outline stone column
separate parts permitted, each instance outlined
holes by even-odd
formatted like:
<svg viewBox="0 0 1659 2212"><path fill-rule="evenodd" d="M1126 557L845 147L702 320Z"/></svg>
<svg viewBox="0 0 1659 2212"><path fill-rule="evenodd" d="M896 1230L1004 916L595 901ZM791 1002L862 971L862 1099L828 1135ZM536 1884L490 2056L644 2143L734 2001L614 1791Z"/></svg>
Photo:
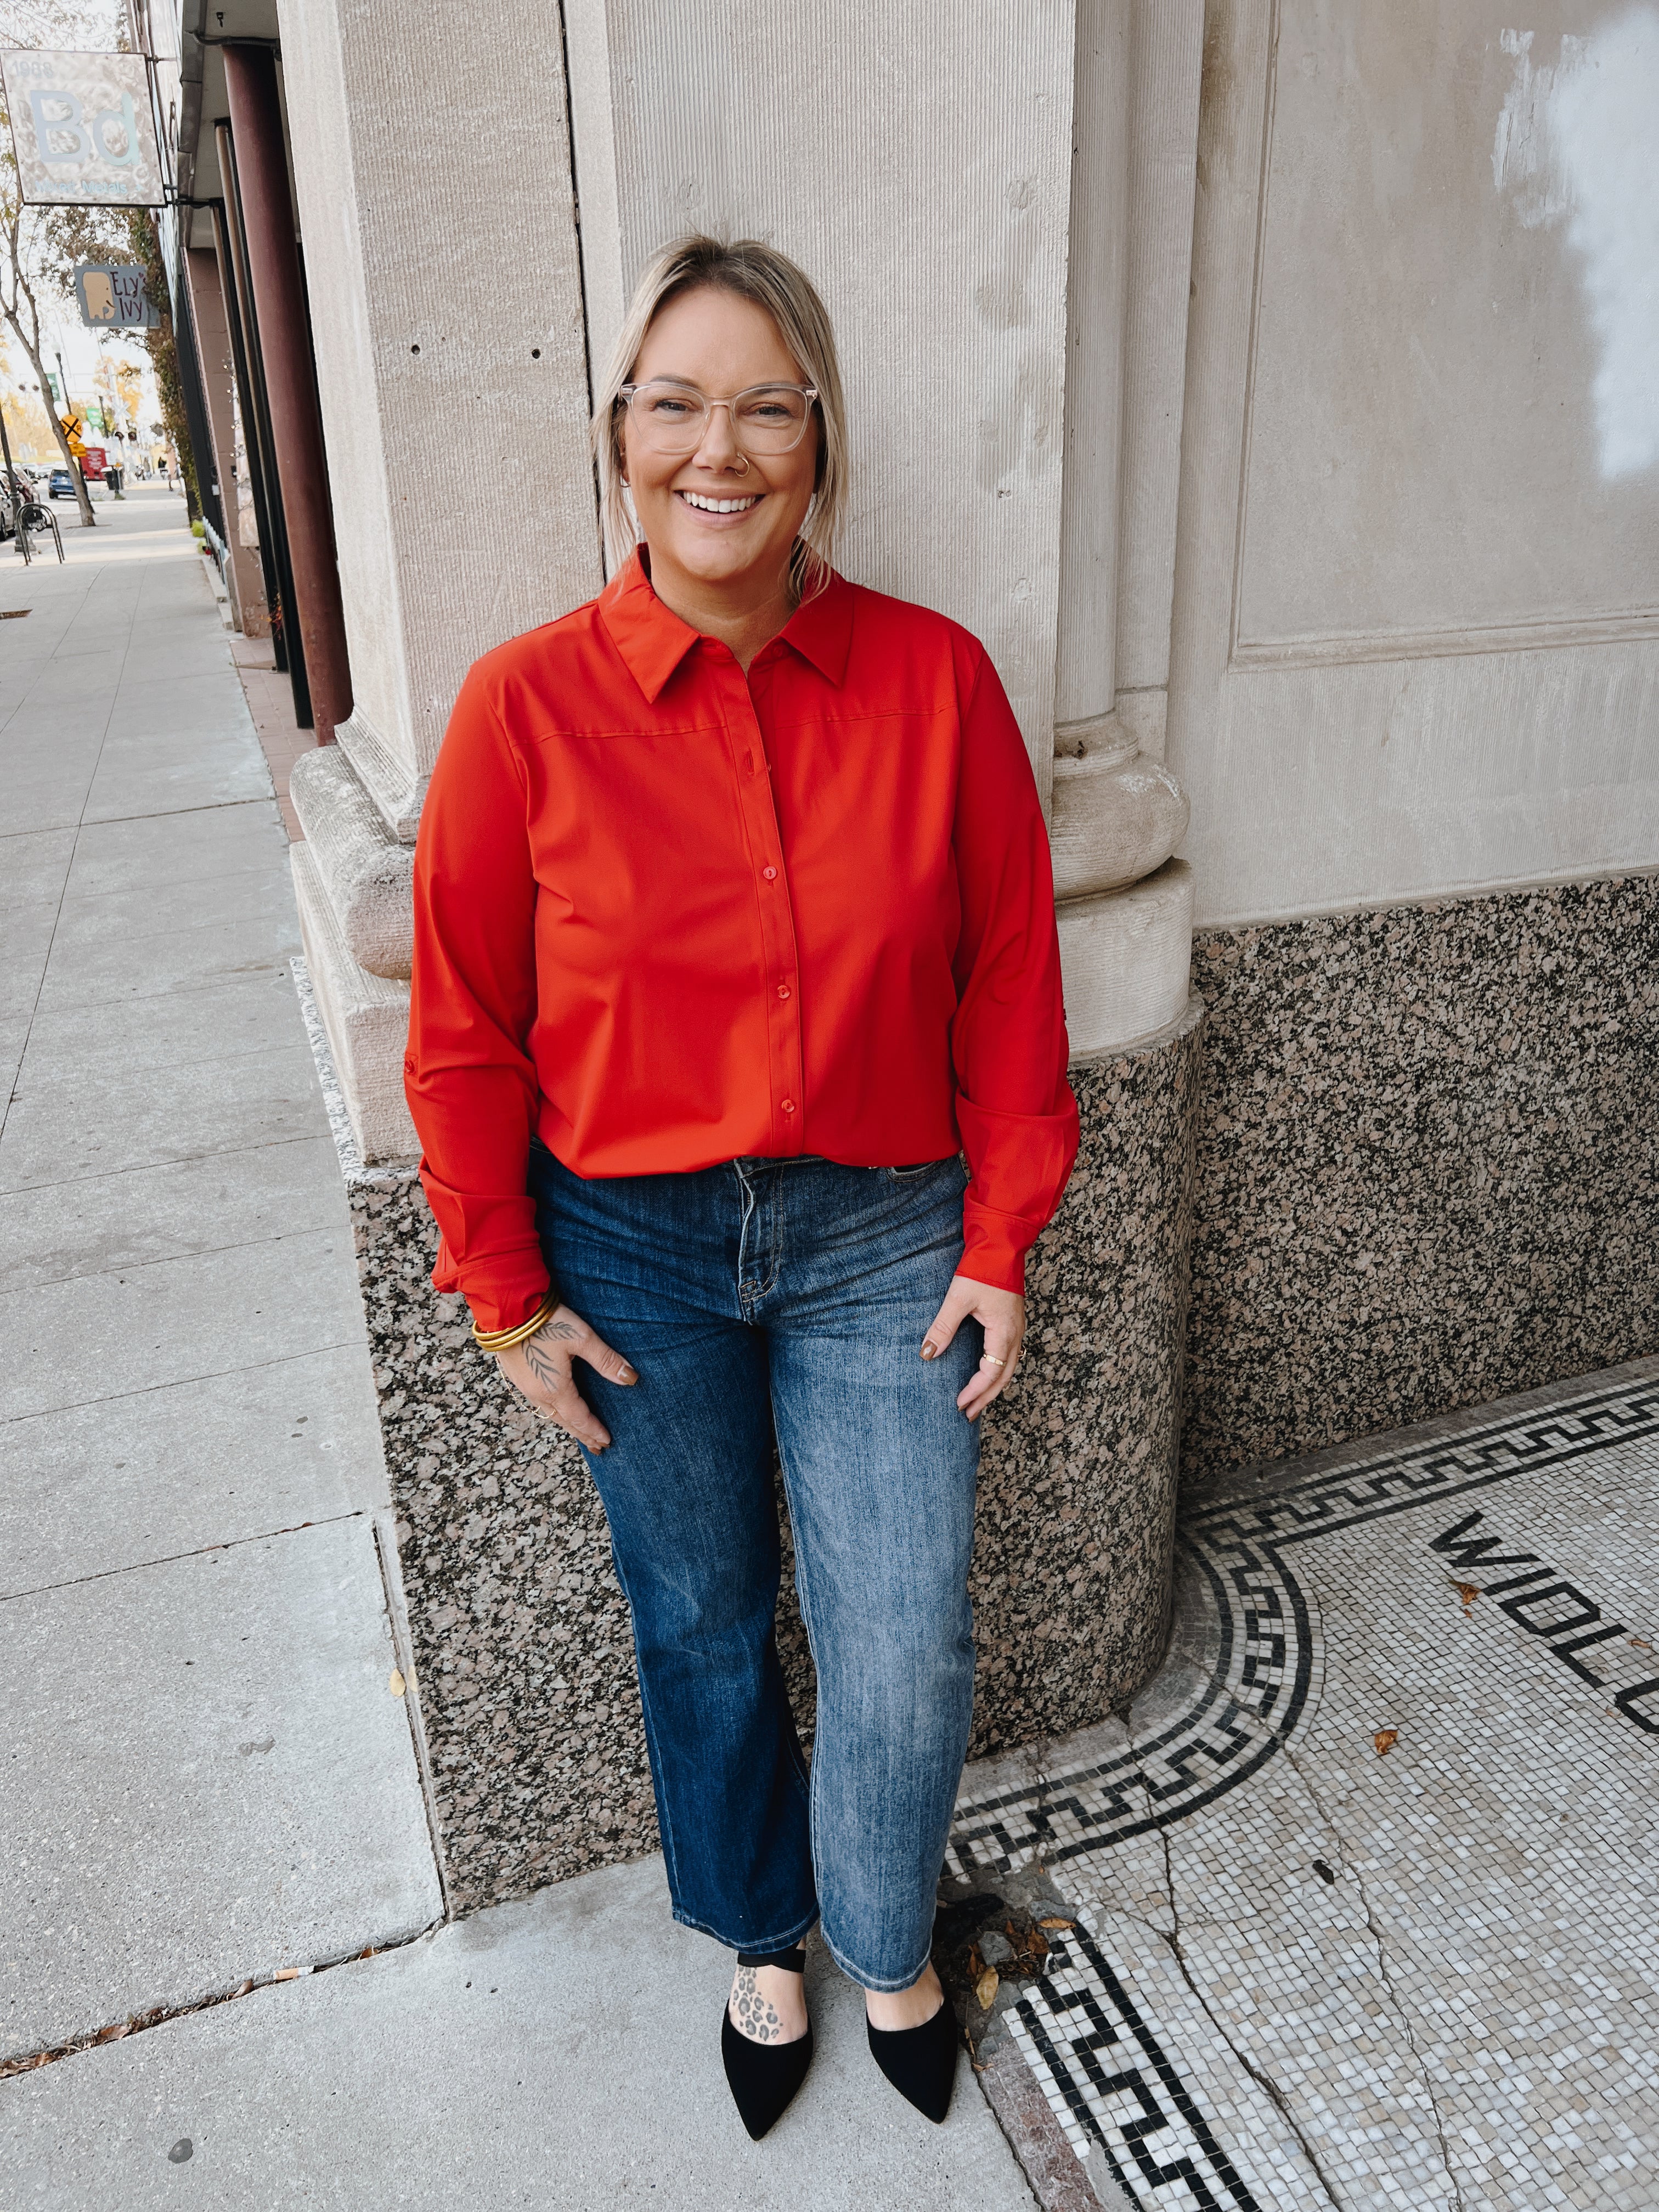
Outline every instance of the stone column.
<svg viewBox="0 0 1659 2212"><path fill-rule="evenodd" d="M1179 452L1203 22L1202 0L1078 0L1066 399L1066 477L1055 694L1053 843L1068 1015L1074 1053L1113 1054L1169 1035L1187 1015L1193 905L1190 870L1170 857L1188 826L1188 799L1162 760L1168 682Z"/></svg>
<svg viewBox="0 0 1659 2212"><path fill-rule="evenodd" d="M411 939L410 867L422 799L455 696L470 663L498 642L580 605L601 582L594 488L586 444L586 368L563 75L539 0L507 0L486 43L455 47L411 0L282 0L283 64L353 682L352 708L332 749L295 763L291 793L307 837L292 853L307 958L356 1141L368 1164L408 1160L418 1148L402 1090ZM501 52L526 58L504 76Z"/></svg>
<svg viewBox="0 0 1659 2212"><path fill-rule="evenodd" d="M212 249L186 248L184 261L197 337L200 368L230 562L229 589L237 626L246 635L258 637L268 634L269 620L258 555L242 542L236 458L236 410L234 364L217 258Z"/></svg>
<svg viewBox="0 0 1659 2212"><path fill-rule="evenodd" d="M1163 764L1203 10L1200 0L1077 0L1063 499L1055 682L1052 830L1060 945L1082 1146L1064 1208L1039 1245L1030 1276L1030 1355L1020 1400L993 1409L986 1444L1015 1514L980 1550L981 1570L1003 1553L1006 1578L997 1607L983 1606L978 1741L994 1750L1091 1721L1138 1689L1162 1659L1168 1620L1184 1355L1202 1006L1189 993L1193 901L1190 870L1171 855L1188 823L1186 796Z"/></svg>

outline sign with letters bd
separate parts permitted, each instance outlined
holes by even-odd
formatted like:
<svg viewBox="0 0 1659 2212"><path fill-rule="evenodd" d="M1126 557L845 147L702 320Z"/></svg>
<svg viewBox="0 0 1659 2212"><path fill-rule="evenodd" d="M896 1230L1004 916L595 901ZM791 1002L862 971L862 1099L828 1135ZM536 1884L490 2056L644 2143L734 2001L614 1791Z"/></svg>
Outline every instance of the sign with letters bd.
<svg viewBox="0 0 1659 2212"><path fill-rule="evenodd" d="M147 66L143 56L28 51L0 53L0 71L12 133L21 199L26 204L159 206L166 198L152 117Z"/></svg>

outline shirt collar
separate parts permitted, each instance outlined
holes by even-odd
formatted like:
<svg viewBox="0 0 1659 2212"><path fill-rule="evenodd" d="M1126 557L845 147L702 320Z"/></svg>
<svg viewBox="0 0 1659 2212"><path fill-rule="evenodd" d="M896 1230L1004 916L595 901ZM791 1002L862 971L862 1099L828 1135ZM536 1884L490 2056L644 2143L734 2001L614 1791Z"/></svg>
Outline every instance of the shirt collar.
<svg viewBox="0 0 1659 2212"><path fill-rule="evenodd" d="M698 641L699 633L673 613L654 592L637 545L600 594L598 609L606 630L648 702L654 703L688 652ZM839 686L844 678L850 649L853 593L845 580L832 571L823 589L798 608L775 641L791 646L830 682Z"/></svg>

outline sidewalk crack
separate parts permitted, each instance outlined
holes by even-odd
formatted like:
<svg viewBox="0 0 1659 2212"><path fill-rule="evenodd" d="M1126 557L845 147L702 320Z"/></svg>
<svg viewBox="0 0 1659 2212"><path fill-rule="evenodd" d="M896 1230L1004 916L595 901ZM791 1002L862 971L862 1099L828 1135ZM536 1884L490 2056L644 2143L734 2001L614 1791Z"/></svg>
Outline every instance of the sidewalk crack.
<svg viewBox="0 0 1659 2212"><path fill-rule="evenodd" d="M1170 1822L1157 1820L1157 1832L1163 1854L1165 1893L1171 1924L1166 1930L1148 1919L1142 1922L1167 1948L1187 1988L1237 2064L1267 2098L1299 2147L1325 2198L1335 2212L1346 2212L1343 2199L1323 2166L1285 2089L1244 2051L1220 2020L1194 1977L1187 1956L1170 1838ZM1156 1820L1151 1790L1134 1740L1132 1723L1125 1715L1132 1753L1150 1815Z"/></svg>
<svg viewBox="0 0 1659 2212"><path fill-rule="evenodd" d="M239 1984L182 2004L155 2007L47 2047L0 2058L0 2082L179 2019L211 2009L278 1985L409 1947L434 1935L447 1923L443 1915L406 1934L316 1960L310 1964L245 1978Z"/></svg>
<svg viewBox="0 0 1659 2212"><path fill-rule="evenodd" d="M1352 1878L1364 1912L1366 1927L1376 1951L1380 1982L1388 2002L1396 2017L1423 2085L1433 2119L1437 2144L1455 2212L1468 2212L1452 2160L1444 2121L1426 2057L1419 2046L1411 2015L1395 1984L1383 1931L1377 1922L1363 1875L1357 1863L1348 1857L1341 1832L1309 1775L1303 1770L1291 1747L1285 1745L1283 1752L1330 1838L1340 1869Z"/></svg>

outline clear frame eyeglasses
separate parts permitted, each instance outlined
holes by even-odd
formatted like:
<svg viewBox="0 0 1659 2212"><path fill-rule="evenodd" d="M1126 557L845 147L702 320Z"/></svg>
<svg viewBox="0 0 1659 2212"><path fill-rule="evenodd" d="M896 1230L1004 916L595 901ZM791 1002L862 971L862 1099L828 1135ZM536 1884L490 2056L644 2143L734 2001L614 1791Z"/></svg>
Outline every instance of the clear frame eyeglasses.
<svg viewBox="0 0 1659 2212"><path fill-rule="evenodd" d="M647 448L667 455L693 453L702 442L714 409L726 408L734 439L740 450L757 455L779 455L793 450L804 438L818 394L816 388L784 383L757 385L726 398L713 398L689 382L660 377L644 383L622 386L617 398L628 406L637 435Z"/></svg>

